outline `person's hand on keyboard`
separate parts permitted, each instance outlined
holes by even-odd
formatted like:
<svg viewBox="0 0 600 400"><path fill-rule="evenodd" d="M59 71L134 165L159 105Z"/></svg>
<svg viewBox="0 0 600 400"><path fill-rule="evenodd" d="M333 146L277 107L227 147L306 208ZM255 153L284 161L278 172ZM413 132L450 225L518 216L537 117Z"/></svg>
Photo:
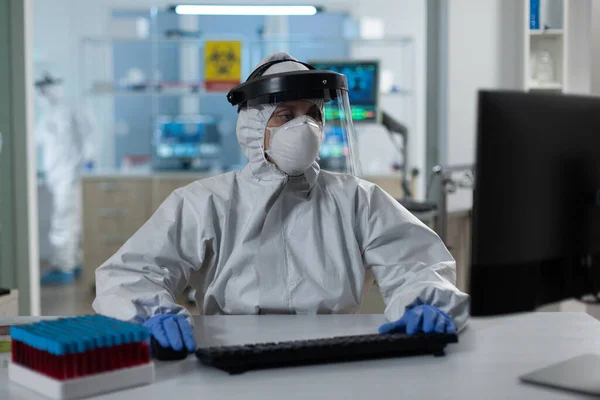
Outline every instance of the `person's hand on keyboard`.
<svg viewBox="0 0 600 400"><path fill-rule="evenodd" d="M387 323L379 327L379 333L383 334L398 331L405 331L409 336L419 332L430 333L456 333L456 328L454 322L450 316L444 312L433 306L421 304L408 308L402 318L394 322Z"/></svg>
<svg viewBox="0 0 600 400"><path fill-rule="evenodd" d="M143 325L150 331L150 335L164 348L170 348L176 351L181 351L185 348L190 353L196 351L196 344L192 327L184 315L166 314L154 316L147 320Z"/></svg>

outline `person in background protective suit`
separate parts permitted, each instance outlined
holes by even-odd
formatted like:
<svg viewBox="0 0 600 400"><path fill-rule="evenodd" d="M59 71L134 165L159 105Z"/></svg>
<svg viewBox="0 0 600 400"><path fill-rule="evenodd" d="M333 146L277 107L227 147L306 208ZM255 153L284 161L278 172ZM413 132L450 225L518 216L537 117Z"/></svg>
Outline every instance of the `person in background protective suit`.
<svg viewBox="0 0 600 400"><path fill-rule="evenodd" d="M96 271L97 296L93 304L95 312L124 320L144 323L162 346L194 351L195 345L189 314L174 300L189 284L196 289L196 303L203 314L269 314L355 313L359 310L363 295L376 280L386 305L385 316L391 322L379 328L381 333L403 328L409 333L420 331L452 332L465 326L468 316L469 297L455 287L455 262L438 236L379 187L353 175L322 171L316 161L323 136L324 114L323 103L337 97L339 119L350 118L346 77L327 71L315 71L283 52L266 59L245 83L232 90L228 96L230 103L239 105L237 132L239 143L250 161L243 170L201 180L174 191L144 226L111 258ZM351 128L351 120L339 121L338 128ZM313 84L329 86L326 90L311 90ZM269 94L268 89L286 87L286 91ZM352 152L352 138L350 134L346 139ZM335 90L333 81L339 83L342 90Z"/></svg>
<svg viewBox="0 0 600 400"><path fill-rule="evenodd" d="M50 268L42 273L41 284L62 283L71 283L80 271L79 249L81 230L81 198L80 175L83 168L91 168L93 163L93 150L92 137L94 133L94 125L91 117L88 113L77 110L66 101L61 81L47 75L35 84L41 96L41 116L36 127L36 138L43 151L43 169L46 183L52 197L53 206L51 215L49 239L52 249Z"/></svg>

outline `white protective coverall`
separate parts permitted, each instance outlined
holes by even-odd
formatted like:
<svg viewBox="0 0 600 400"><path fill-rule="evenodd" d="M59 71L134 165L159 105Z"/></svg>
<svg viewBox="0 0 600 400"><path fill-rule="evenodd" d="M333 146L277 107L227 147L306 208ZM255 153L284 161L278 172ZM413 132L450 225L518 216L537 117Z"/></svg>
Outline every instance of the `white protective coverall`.
<svg viewBox="0 0 600 400"><path fill-rule="evenodd" d="M52 249L50 263L52 268L71 273L75 267L79 265L79 248L81 232L81 190L80 177L84 162L93 160L94 147L92 141L94 125L91 115L85 111L74 108L65 99L62 85L55 84L43 89L43 108L40 119L36 126L36 138L43 151L43 168L47 186L51 194L53 203L51 215L49 239Z"/></svg>
<svg viewBox="0 0 600 400"><path fill-rule="evenodd" d="M111 258L96 271L97 297L93 304L95 312L125 320L141 321L160 313L188 313L174 300L189 284L196 289L196 303L203 314L330 313L353 313L359 310L362 298L375 278L386 305L385 314L388 320L398 320L404 313L406 307L418 298L424 303L435 306L452 316L458 330L465 326L468 316L469 297L455 287L455 262L438 236L379 187L352 175L321 171L316 161L302 176L288 177L265 158L264 131L276 104L242 109L238 117L237 132L239 142L250 163L242 170L197 181L173 192L144 226ZM273 65L265 74L306 68L291 62Z"/></svg>

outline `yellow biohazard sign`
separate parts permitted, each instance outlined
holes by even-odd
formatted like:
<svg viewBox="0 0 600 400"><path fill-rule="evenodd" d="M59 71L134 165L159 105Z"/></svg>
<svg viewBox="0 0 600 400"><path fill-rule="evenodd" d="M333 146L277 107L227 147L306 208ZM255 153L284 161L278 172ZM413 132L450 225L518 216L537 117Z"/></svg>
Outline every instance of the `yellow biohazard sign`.
<svg viewBox="0 0 600 400"><path fill-rule="evenodd" d="M237 85L241 82L241 41L207 41L205 44L205 89L208 91L227 91Z"/></svg>

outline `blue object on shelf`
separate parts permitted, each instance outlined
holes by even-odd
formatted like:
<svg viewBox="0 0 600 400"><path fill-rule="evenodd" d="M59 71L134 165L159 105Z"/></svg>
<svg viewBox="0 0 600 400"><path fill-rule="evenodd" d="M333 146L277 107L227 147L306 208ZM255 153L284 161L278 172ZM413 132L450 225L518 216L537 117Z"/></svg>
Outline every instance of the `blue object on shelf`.
<svg viewBox="0 0 600 400"><path fill-rule="evenodd" d="M540 0L530 0L530 19L529 17L530 25L530 29L533 30L539 30L540 28Z"/></svg>

